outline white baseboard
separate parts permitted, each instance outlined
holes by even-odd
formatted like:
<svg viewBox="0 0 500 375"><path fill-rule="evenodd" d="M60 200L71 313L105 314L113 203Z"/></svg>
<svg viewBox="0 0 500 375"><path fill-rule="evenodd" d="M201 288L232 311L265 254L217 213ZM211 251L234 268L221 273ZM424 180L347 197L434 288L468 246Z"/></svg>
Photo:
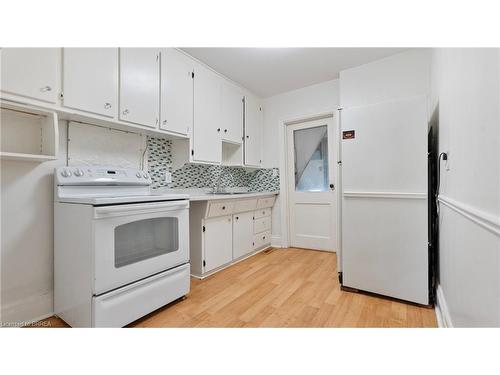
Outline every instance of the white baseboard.
<svg viewBox="0 0 500 375"><path fill-rule="evenodd" d="M276 248L280 248L284 247L282 243L281 236L279 236L273 235L271 238L271 246Z"/></svg>
<svg viewBox="0 0 500 375"><path fill-rule="evenodd" d="M453 328L452 320L451 319L444 295L441 285L438 285L437 289L436 294L437 299L435 309L438 326L440 328Z"/></svg>
<svg viewBox="0 0 500 375"><path fill-rule="evenodd" d="M14 327L24 326L38 321L54 315L53 304L53 292L49 292L44 294L32 296L19 301L2 306L1 319L0 325L7 327L11 326Z"/></svg>

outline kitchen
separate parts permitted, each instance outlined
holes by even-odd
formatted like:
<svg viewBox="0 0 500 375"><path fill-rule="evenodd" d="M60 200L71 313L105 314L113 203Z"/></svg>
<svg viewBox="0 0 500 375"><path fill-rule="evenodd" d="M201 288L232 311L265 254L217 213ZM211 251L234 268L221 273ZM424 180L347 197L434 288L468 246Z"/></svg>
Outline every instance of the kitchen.
<svg viewBox="0 0 500 375"><path fill-rule="evenodd" d="M385 47L381 48L307 47L258 48L234 47L115 47L1 47L0 115L1 119L1 326L12 327L116 328L121 327L183 328L404 328L500 327L498 191L500 187L498 148L500 53L497 48Z"/></svg>

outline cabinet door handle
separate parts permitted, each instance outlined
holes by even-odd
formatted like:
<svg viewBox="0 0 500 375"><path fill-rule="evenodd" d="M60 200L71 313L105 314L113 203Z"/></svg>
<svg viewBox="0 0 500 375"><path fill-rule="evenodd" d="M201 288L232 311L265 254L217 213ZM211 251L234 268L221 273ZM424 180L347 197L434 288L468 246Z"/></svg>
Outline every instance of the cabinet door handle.
<svg viewBox="0 0 500 375"><path fill-rule="evenodd" d="M220 132L221 129L219 128L217 128L217 132Z"/></svg>
<svg viewBox="0 0 500 375"><path fill-rule="evenodd" d="M106 102L104 106L105 109L110 109L112 107L111 103L107 102Z"/></svg>
<svg viewBox="0 0 500 375"><path fill-rule="evenodd" d="M249 139L249 136L247 134L246 138Z"/></svg>
<svg viewBox="0 0 500 375"><path fill-rule="evenodd" d="M227 129L225 129L224 132L227 133Z"/></svg>
<svg viewBox="0 0 500 375"><path fill-rule="evenodd" d="M235 217L236 220L239 220L239 217Z"/></svg>
<svg viewBox="0 0 500 375"><path fill-rule="evenodd" d="M45 86L39 89L41 90L39 91L44 92L48 92L52 91L52 90L51 86Z"/></svg>
<svg viewBox="0 0 500 375"><path fill-rule="evenodd" d="M224 206L222 206L222 210L225 210L226 207Z"/></svg>
<svg viewBox="0 0 500 375"><path fill-rule="evenodd" d="M163 120L163 124L166 125L167 124L167 120Z"/></svg>
<svg viewBox="0 0 500 375"><path fill-rule="evenodd" d="M121 113L124 115L125 115L129 114L129 110L127 109L126 109Z"/></svg>

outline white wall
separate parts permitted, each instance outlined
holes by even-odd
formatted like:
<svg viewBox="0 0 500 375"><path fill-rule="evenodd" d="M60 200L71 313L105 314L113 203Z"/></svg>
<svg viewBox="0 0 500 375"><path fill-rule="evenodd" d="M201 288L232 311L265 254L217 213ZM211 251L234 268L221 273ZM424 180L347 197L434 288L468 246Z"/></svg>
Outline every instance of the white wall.
<svg viewBox="0 0 500 375"><path fill-rule="evenodd" d="M45 163L1 160L1 251L0 255L1 269L0 322L14 322L27 321L52 315L53 309L53 168L66 164L66 122L62 120L59 124L60 144L59 159Z"/></svg>
<svg viewBox="0 0 500 375"><path fill-rule="evenodd" d="M500 93L500 49L436 49L432 55L433 109L439 122L439 151L449 152L448 168L442 163L440 196L446 201L441 203L440 224L439 289L438 294L440 306L447 324L459 327L484 326L500 326Z"/></svg>
<svg viewBox="0 0 500 375"><path fill-rule="evenodd" d="M263 166L268 168L273 167L280 167L280 178L281 192L273 209L272 233L274 246L284 246L288 235L285 221L284 207L281 201L285 195L286 183L284 179L285 173L284 122L300 118L307 118L330 112L335 112L339 104L338 80L332 80L267 98L263 100L264 118L263 141Z"/></svg>
<svg viewBox="0 0 500 375"><path fill-rule="evenodd" d="M430 91L430 49L414 49L363 65L340 72L340 103L342 107L361 106L420 95L428 95Z"/></svg>

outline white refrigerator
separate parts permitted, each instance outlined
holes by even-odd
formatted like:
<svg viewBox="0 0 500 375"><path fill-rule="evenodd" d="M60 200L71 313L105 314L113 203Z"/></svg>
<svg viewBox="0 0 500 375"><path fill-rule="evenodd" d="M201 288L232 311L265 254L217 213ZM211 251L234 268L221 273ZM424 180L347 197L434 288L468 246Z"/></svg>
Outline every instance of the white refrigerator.
<svg viewBox="0 0 500 375"><path fill-rule="evenodd" d="M428 194L428 122L426 97L413 97L407 99L357 107L342 108L340 119L340 175L341 186L340 211L340 239L341 259L339 269L343 287L365 291L425 305L429 304Z"/></svg>

